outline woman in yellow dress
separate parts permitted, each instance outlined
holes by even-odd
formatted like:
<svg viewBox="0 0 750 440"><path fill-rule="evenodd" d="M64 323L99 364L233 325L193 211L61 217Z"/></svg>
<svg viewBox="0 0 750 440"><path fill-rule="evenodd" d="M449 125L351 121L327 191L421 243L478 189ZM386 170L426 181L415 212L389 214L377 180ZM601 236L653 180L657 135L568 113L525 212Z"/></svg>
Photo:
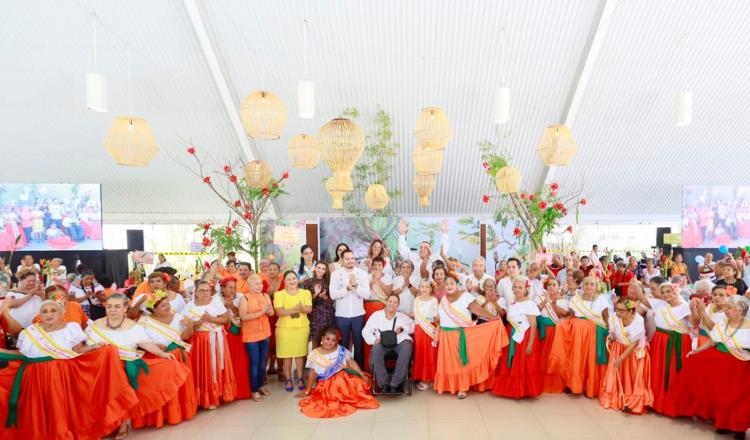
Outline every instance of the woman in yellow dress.
<svg viewBox="0 0 750 440"><path fill-rule="evenodd" d="M291 374L292 360L294 360L299 390L304 390L305 387L302 376L304 369L304 359L308 352L308 345L310 329L310 323L307 315L312 312L312 296L309 290L299 288L297 274L291 270L284 273L284 278L285 289L278 291L274 294L273 303L275 311L279 317L276 326L276 357L283 360L284 374L286 378L285 385L286 390L291 392L294 388Z"/></svg>

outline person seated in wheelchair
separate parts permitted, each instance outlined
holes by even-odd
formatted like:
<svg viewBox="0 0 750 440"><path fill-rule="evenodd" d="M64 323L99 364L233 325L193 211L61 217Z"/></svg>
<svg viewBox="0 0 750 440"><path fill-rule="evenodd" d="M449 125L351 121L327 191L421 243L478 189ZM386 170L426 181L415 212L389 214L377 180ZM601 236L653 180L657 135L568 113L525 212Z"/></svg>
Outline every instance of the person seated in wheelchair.
<svg viewBox="0 0 750 440"><path fill-rule="evenodd" d="M398 311L400 300L398 294L390 294L386 300L385 309L376 312L371 315L362 331L362 336L366 343L372 346L371 359L377 390L384 393L400 392L407 378L413 347L413 339L408 335L414 332L414 321L407 315ZM385 362L386 357L389 353L393 353L397 356L396 367L389 380Z"/></svg>

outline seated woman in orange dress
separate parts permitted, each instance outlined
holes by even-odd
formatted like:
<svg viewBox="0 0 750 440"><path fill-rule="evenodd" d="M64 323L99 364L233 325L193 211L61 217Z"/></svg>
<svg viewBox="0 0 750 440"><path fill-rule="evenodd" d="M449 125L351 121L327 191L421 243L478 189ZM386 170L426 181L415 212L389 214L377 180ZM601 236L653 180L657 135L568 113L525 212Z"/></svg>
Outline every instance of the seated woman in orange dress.
<svg viewBox="0 0 750 440"><path fill-rule="evenodd" d="M561 290L557 279L549 276L545 281L543 286L545 290L543 294L539 295L534 299L540 310L540 315L536 318L539 337L539 342L540 355L539 362L540 368L544 375L544 393L563 393L565 386L565 382L559 374L547 373L548 360L553 346L553 342L556 336L556 327L559 322L570 314L569 309L568 302Z"/></svg>
<svg viewBox="0 0 750 440"><path fill-rule="evenodd" d="M0 350L0 359L10 360L9 366L0 371L0 439L50 439L101 438L116 430L131 408L137 405L138 400L122 369L116 349L112 347L86 346L86 336L77 323L65 323L61 306L57 301L46 300L42 303L39 314L41 321L28 327L20 333L17 345L18 351Z"/></svg>
<svg viewBox="0 0 750 440"><path fill-rule="evenodd" d="M225 325L225 328L229 351L231 356L237 387L236 399L247 399L251 397L251 391L249 375L245 374L249 369L249 358L243 342L241 331L241 322L238 309L241 296L237 294L236 288L237 282L234 276L229 276L224 278L220 281L220 285L222 298L225 308L230 311L231 315L230 322Z"/></svg>
<svg viewBox="0 0 750 440"><path fill-rule="evenodd" d="M651 387L651 362L646 340L645 322L642 316L636 312L637 302L625 297L619 299L615 305L615 316L611 318L609 327L610 331L609 361L602 385L599 397L600 403L604 408L623 410L638 414L647 413L647 407L653 404L653 393Z"/></svg>
<svg viewBox="0 0 750 440"><path fill-rule="evenodd" d="M509 349L503 352L497 371L492 390L493 395L519 399L525 397L536 397L542 393L544 382L544 373L540 368L539 358L541 351L538 343L536 317L540 315L539 309L533 300L529 298L530 281L526 277L518 276L513 280L512 287L515 301L508 307L507 313L508 327L511 339Z"/></svg>
<svg viewBox="0 0 750 440"><path fill-rule="evenodd" d="M78 324L82 329L86 328L89 319L83 311L79 303L68 300L68 293L66 289L59 285L51 285L45 289L46 299L58 302L63 310L63 321L67 323L73 322ZM5 314L6 323L11 334L18 334L22 329L19 323L9 314ZM33 323L37 323L41 322L41 315L38 315L33 318Z"/></svg>
<svg viewBox="0 0 750 440"><path fill-rule="evenodd" d="M445 280L445 295L440 301L438 310L440 325L438 332L438 359L433 388L439 393L447 392L456 393L459 399L465 399L471 386L478 386L481 391L491 384L497 364L501 356L503 347L508 346L508 336L500 318L491 314L476 302L471 293L458 291L458 281L454 275L448 275ZM476 326L472 320L472 314L491 322Z"/></svg>
<svg viewBox="0 0 750 440"><path fill-rule="evenodd" d="M199 325L190 341L192 348L192 369L199 405L205 409L216 409L221 402L228 403L235 399L237 392L237 384L224 326L230 321L230 313L225 307L222 301L213 301L213 291L208 281L200 281L196 283L194 300L187 304L185 308L185 315Z"/></svg>
<svg viewBox="0 0 750 440"><path fill-rule="evenodd" d="M117 348L120 358L123 362L126 375L138 398L138 405L130 409L128 419L138 419L161 409L171 401L178 398L179 391L190 373L187 366L178 362L173 354L163 350L148 337L143 326L127 318L128 299L125 295L117 293L110 296L106 301L106 316L95 321L86 330L89 344L108 344ZM117 432L116 439L122 439L128 435L128 421L124 421ZM144 352L139 350L139 347L158 357L158 359L143 358Z"/></svg>
<svg viewBox="0 0 750 440"><path fill-rule="evenodd" d="M299 408L304 415L314 418L331 418L348 416L360 409L375 409L379 407L379 403L371 391L371 382L369 376L365 375L348 350L338 343L336 327L327 327L321 333L319 346L309 353L306 366L309 370L307 388L295 396L304 397L299 403Z"/></svg>
<svg viewBox="0 0 750 440"><path fill-rule="evenodd" d="M565 386L574 394L583 394L591 398L597 397L601 387L601 381L606 370L607 360L606 344L609 300L604 296L599 294L599 280L595 277L586 277L583 281L583 290L581 294L575 294L569 301L570 310L573 314L570 319L559 322L556 327L556 333L548 360L546 373L560 375L565 382Z"/></svg>
<svg viewBox="0 0 750 440"><path fill-rule="evenodd" d="M184 365L192 372L190 357L191 346L186 342L194 333L195 323L191 320L173 312L167 293L161 290L157 290L148 297L144 303L149 313L142 316L138 323L142 326L149 338L161 349L167 352L173 352L178 363ZM188 374L176 397L167 402L160 408L153 412L132 420L133 429L145 426L153 426L159 428L165 424L174 425L193 418L197 411L197 401L192 374ZM144 357L148 359L157 359L155 355L147 352Z"/></svg>

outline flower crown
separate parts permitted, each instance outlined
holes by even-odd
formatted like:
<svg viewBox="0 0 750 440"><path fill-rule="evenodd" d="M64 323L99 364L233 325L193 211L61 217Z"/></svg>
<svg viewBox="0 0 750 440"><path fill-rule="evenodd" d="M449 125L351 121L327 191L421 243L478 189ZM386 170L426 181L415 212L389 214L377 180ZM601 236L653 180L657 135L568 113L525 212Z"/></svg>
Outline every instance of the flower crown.
<svg viewBox="0 0 750 440"><path fill-rule="evenodd" d="M147 294L147 298L145 304L148 309L153 310L157 303L163 299L167 296L166 292L162 290L156 290L155 292Z"/></svg>
<svg viewBox="0 0 750 440"><path fill-rule="evenodd" d="M48 299L59 303L63 303L67 302L66 296L64 294L60 293L53 293Z"/></svg>
<svg viewBox="0 0 750 440"><path fill-rule="evenodd" d="M628 310L635 309L637 305L638 304L634 301L630 299L629 299L624 303L627 309Z"/></svg>

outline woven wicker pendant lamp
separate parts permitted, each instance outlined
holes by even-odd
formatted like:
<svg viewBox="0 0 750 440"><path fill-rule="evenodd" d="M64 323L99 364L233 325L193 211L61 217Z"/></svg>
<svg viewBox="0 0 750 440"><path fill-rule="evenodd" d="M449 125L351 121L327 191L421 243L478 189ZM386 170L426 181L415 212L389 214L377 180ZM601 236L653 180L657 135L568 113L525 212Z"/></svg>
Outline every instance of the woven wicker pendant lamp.
<svg viewBox="0 0 750 440"><path fill-rule="evenodd" d="M288 154L293 168L300 169L311 169L317 166L321 157L321 150L320 145L315 138L306 134L297 134L290 142L288 146Z"/></svg>
<svg viewBox="0 0 750 440"><path fill-rule="evenodd" d="M246 97L240 107L240 114L246 133L251 137L255 139L268 140L275 140L280 138L287 120L287 109L283 101L275 95L267 91L255 91Z"/></svg>
<svg viewBox="0 0 750 440"><path fill-rule="evenodd" d="M441 108L435 107L425 107L419 114L414 132L417 143L427 150L441 150L445 148L453 136L453 131L446 114Z"/></svg>
<svg viewBox="0 0 750 440"><path fill-rule="evenodd" d="M416 172L419 175L437 175L442 167L444 155L444 150L428 150L417 143L412 156Z"/></svg>
<svg viewBox="0 0 750 440"><path fill-rule="evenodd" d="M436 183L434 175L416 175L413 180L413 187L415 191L419 196L419 206L430 206L429 197L433 191Z"/></svg>
<svg viewBox="0 0 750 440"><path fill-rule="evenodd" d="M384 185L380 184L372 184L368 186L368 187L364 197L365 203L370 209L375 210L380 210L386 207L389 202L389 196L386 189Z"/></svg>
<svg viewBox="0 0 750 440"><path fill-rule="evenodd" d="M343 210L343 200L347 193L353 191L353 185L350 172L344 171L337 171L326 181L325 186L332 198L332 209Z"/></svg>
<svg viewBox="0 0 750 440"><path fill-rule="evenodd" d="M265 161L259 160L254 160L247 163L244 168L244 172L247 185L258 189L268 186L273 177L271 168Z"/></svg>
<svg viewBox="0 0 750 440"><path fill-rule="evenodd" d="M569 165L576 153L577 149L571 130L568 126L559 124L546 127L539 144L537 150L539 156L547 166L552 166Z"/></svg>
<svg viewBox="0 0 750 440"><path fill-rule="evenodd" d="M104 140L104 147L117 164L127 166L147 166L158 153L160 149L146 120L142 118L131 116L116 116Z"/></svg>
<svg viewBox="0 0 750 440"><path fill-rule="evenodd" d="M361 156L364 150L365 138L364 130L351 120L344 118L337 118L330 121L320 128L318 137L318 141L321 147L322 158L332 172L341 171L351 171Z"/></svg>
<svg viewBox="0 0 750 440"><path fill-rule="evenodd" d="M519 191L522 178L522 176L518 168L511 166L505 166L497 171L495 178L495 182L497 189L500 193L514 193Z"/></svg>

